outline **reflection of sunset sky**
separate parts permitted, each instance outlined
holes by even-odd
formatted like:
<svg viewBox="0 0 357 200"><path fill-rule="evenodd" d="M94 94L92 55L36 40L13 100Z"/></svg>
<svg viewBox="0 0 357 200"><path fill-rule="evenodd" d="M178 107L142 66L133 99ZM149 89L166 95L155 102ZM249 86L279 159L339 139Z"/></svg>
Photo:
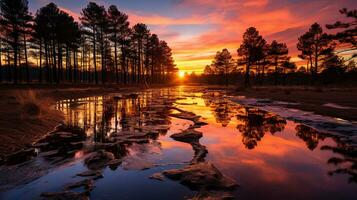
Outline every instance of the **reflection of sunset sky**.
<svg viewBox="0 0 357 200"><path fill-rule="evenodd" d="M255 26L270 43L273 39L287 43L294 61L297 56L296 44L298 36L305 32L312 23L317 22L323 25L327 23L334 22L341 17L338 10L344 7L352 8L356 7L355 1L351 0L298 0L228 0L222 1L208 0L98 0L97 2L107 7L112 4L118 5L119 9L129 14L130 18L131 24L142 22L148 24L151 30L159 35L162 39L166 40L173 49L174 56L176 63L180 69L189 72L202 72L205 65L210 63L216 51L227 48L235 55L244 31L250 26ZM77 19L82 8L87 4L88 0L78 0L74 1L64 0L52 0L61 8L73 15ZM29 0L30 6L33 12L51 0Z"/></svg>
<svg viewBox="0 0 357 200"><path fill-rule="evenodd" d="M328 159L336 155L329 151L321 151L320 148L324 145L336 146L335 142L330 138L318 138L318 146L312 150L307 147L307 143L297 136L296 123L288 120L283 131L272 134L267 130L253 149L248 149L242 141L245 136L237 129L237 125L246 125L248 124L235 116L243 107L233 104L228 104L228 109L217 109L221 112L229 112L229 115L217 115L215 106L226 106L220 100L209 105L209 93L187 93L188 87L179 87L169 92L187 97L186 99L176 101L181 103L177 107L201 116L209 125L197 129L203 133L200 143L207 147L208 153L206 159L210 161L226 175L237 180L242 187L238 190L242 197L254 199L273 199L271 190L277 189L278 199L290 197L295 194L297 199L303 199L307 194L310 199L315 195L319 197L331 195L346 190L347 192L352 191L353 184L347 184L347 176L328 176L328 172L335 167L327 164ZM83 127L85 122L90 127L96 122L98 132L102 123L115 130L115 115L120 120L123 112L133 115L138 112L139 102L143 109L147 103L149 92L141 94L139 100L129 100L112 101L107 97L93 97L82 99L78 102L72 101L61 101L56 107L64 111L66 120ZM177 133L191 125L190 121L171 117L171 129L165 134L161 135L157 141L152 141L148 144L141 144L129 146L129 154L141 157L160 164L189 162L193 156L193 150L190 144L176 141L169 137L172 133ZM107 110L112 106L117 107L117 114L108 115L110 123L102 122L102 112ZM218 120L217 116L229 117L227 127L222 127L222 120ZM93 128L88 129L88 135L93 135ZM168 90L160 95L169 94ZM213 99L225 99L220 96ZM314 139L307 135L307 139ZM191 104L193 105L183 105L182 103ZM267 124L272 121L263 121ZM79 153L78 157L83 156Z"/></svg>

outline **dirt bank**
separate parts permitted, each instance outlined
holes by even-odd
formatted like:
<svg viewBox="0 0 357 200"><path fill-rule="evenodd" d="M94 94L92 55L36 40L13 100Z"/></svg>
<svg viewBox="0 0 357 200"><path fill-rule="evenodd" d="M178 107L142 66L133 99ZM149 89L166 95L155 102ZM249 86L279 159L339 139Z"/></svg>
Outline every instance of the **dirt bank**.
<svg viewBox="0 0 357 200"><path fill-rule="evenodd" d="M307 88L299 87L257 87L247 90L242 90L233 92L234 95L240 95L245 96L249 98L256 98L269 99L277 101L284 101L289 102L300 103L295 105L288 105L288 107L294 108L306 111L311 111L318 114L323 115L339 118L347 120L357 121L357 88L317 88L311 87Z"/></svg>

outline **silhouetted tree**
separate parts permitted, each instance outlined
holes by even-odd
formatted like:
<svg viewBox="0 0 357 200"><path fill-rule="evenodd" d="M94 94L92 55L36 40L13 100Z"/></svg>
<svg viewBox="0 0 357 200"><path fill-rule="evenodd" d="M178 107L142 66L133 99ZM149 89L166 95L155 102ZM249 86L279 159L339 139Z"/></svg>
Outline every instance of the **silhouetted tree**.
<svg viewBox="0 0 357 200"><path fill-rule="evenodd" d="M279 43L275 40L273 40L271 44L269 46L268 55L271 60L270 63L274 66L275 76L275 81L274 79L275 84L278 84L278 82L279 68L283 68L282 63L286 62L288 58L287 56L288 52L288 49L285 43Z"/></svg>
<svg viewBox="0 0 357 200"><path fill-rule="evenodd" d="M356 41L357 33L357 11L356 9L352 10L348 10L345 8L340 10L340 13L346 16L347 18L351 19L351 21L345 22L338 21L333 24L325 25L329 29L337 29L341 30L341 31L333 35L333 39L337 40L341 43L343 44L347 44L339 53L347 51L352 51L357 49L357 39ZM350 59L357 57L357 53L353 53L351 58Z"/></svg>
<svg viewBox="0 0 357 200"><path fill-rule="evenodd" d="M116 83L119 83L119 73L118 48L119 43L121 46L121 51L122 57L125 57L123 49L124 44L123 44L128 34L129 30L129 26L128 17L126 14L119 11L116 6L112 5L113 6L110 6L108 10L109 29L110 35L111 33L110 40L115 43L114 44L114 63L115 67ZM121 73L125 72L124 71L124 66L125 64L122 59L120 63L121 63Z"/></svg>
<svg viewBox="0 0 357 200"><path fill-rule="evenodd" d="M171 49L165 41L160 41L160 46L159 68L159 74L161 74L159 79L161 83L166 82L167 82L168 79L167 78L177 73L177 69L172 56L172 51Z"/></svg>
<svg viewBox="0 0 357 200"><path fill-rule="evenodd" d="M133 41L136 45L135 50L137 53L137 58L136 62L137 70L137 75L135 80L139 83L142 83L143 71L143 65L144 47L147 43L149 35L149 31L146 25L141 23L137 24L133 27L133 38L132 36ZM145 82L146 84L146 79Z"/></svg>
<svg viewBox="0 0 357 200"><path fill-rule="evenodd" d="M103 11L103 7L101 7L95 3L94 2L90 2L87 6L87 7L83 9L81 15L82 15L80 19L84 29L84 33L90 36L91 38L92 45L93 49L92 51L93 55L93 60L95 79L95 83L98 84L99 82L98 78L97 59L96 52L97 54L97 37L99 30L98 24L98 20L99 14L100 16Z"/></svg>
<svg viewBox="0 0 357 200"><path fill-rule="evenodd" d="M297 45L298 50L302 51L301 52L300 57L304 59L309 59L310 67L311 72L315 80L317 77L317 75L321 67L321 61L327 56L334 50L334 45L331 41L330 36L329 38L328 34L324 33L320 25L316 23L310 27L309 31L300 37L299 36L299 41Z"/></svg>
<svg viewBox="0 0 357 200"><path fill-rule="evenodd" d="M72 76L68 74L74 74L73 78L77 82L76 53L80 42L81 34L78 23L74 21L73 17L63 11L59 10L57 6L53 3L50 3L37 12L34 22L33 44L38 45L40 61L40 78L42 81L42 47L44 44L45 58L45 63L47 74L47 81L50 82L53 80L58 83L63 80L63 48L66 52L66 63L67 79L72 80ZM73 51L73 73L71 72L70 65L70 51ZM52 66L52 70L50 70L50 66Z"/></svg>
<svg viewBox="0 0 357 200"><path fill-rule="evenodd" d="M219 74L225 77L225 83L227 87L228 85L228 74L234 70L235 64L234 66L234 61L230 53L227 49L223 49L222 51L218 51L212 63L212 65L217 72Z"/></svg>
<svg viewBox="0 0 357 200"><path fill-rule="evenodd" d="M28 7L28 0L1 0L0 3L1 18L0 19L1 28L4 35L3 40L12 48L14 64L13 68L14 70L14 83L17 83L18 79L18 61L20 52L22 36L23 32L23 26L28 24L29 20L31 19L29 14Z"/></svg>
<svg viewBox="0 0 357 200"><path fill-rule="evenodd" d="M3 67L2 62L2 54L3 50L2 47L3 49L2 40L3 40L2 37L2 31L0 31L0 84L3 80L3 70L2 65ZM1 22L1 17L0 20Z"/></svg>
<svg viewBox="0 0 357 200"><path fill-rule="evenodd" d="M202 72L206 75L213 75L214 73L213 67L209 66L211 65L206 65L204 69L204 72Z"/></svg>
<svg viewBox="0 0 357 200"><path fill-rule="evenodd" d="M146 64L144 65L149 66L148 72L149 70L150 72L151 79L151 83L153 83L157 81L157 77L156 75L158 68L157 64L159 63L159 59L160 55L159 56L160 50L160 41L157 35L156 34L152 34L149 38L147 45L146 52L146 58L145 60Z"/></svg>
<svg viewBox="0 0 357 200"><path fill-rule="evenodd" d="M243 36L243 41L238 50L237 49L239 58L240 57L238 61L240 64L244 64L246 65L245 74L245 87L250 87L250 74L251 66L255 64L264 57L264 47L266 44L266 42L256 29L257 28L251 27L246 30L246 31Z"/></svg>

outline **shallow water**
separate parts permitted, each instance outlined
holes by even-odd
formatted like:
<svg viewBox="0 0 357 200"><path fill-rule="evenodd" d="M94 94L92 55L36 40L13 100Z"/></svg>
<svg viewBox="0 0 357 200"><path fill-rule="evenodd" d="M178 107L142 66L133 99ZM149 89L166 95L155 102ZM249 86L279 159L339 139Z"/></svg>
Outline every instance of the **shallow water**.
<svg viewBox="0 0 357 200"><path fill-rule="evenodd" d="M141 116L145 107L155 105L152 100L175 97L173 106L189 111L201 116L203 121L209 124L197 129L203 133L200 143L207 147L208 153L205 159L211 162L225 175L237 181L240 186L232 192L237 199L357 199L356 154L355 145L330 134L321 133L309 127L280 117L272 113L234 103L228 100L221 91L201 91L187 87L176 87L178 88L154 89L139 93L138 99L116 98L118 94L60 101L56 105L57 109L63 111L66 123L85 129L87 136L86 145L71 157L59 162L51 163L39 156L25 164L14 166L2 166L0 170L1 184L0 199L39 199L42 192L61 191L64 185L81 180L76 174L88 170L83 160L88 154L93 143L102 142L113 133L131 128L130 120ZM114 154L124 159L123 163L116 168L103 168L103 178L95 181L95 188L90 194L90 199L181 199L193 197L196 193L178 182L167 179L163 182L148 178L152 174L168 169L176 169L187 165L195 154L189 144L173 140L170 136L187 128L193 123L188 120L168 117L171 123L169 130L148 143L127 145L124 153ZM145 170L138 170L132 164L138 162L150 163L154 166ZM11 173L11 178L5 175Z"/></svg>

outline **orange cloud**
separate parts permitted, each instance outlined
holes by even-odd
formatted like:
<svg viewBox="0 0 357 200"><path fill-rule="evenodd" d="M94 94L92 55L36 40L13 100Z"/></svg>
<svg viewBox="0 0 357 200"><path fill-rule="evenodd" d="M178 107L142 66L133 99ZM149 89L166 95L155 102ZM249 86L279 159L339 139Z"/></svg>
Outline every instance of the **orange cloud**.
<svg viewBox="0 0 357 200"><path fill-rule="evenodd" d="M236 58L236 50L240 45L244 31L251 26L255 26L269 43L274 39L287 44L289 48L289 52L294 61L301 63L297 56L299 52L296 48L297 38L306 31L312 23L317 22L322 25L336 21L342 17L337 11L343 7L351 7L355 5L354 1L350 0L345 0L335 1L331 0L321 1L313 1L303 0L294 2L281 0L226 0L217 2L216 0L182 0L173 2L171 8L167 8L166 12L152 12L144 10L134 10L133 8L125 10L129 16L129 19L132 25L139 22L148 24L152 33L157 33L161 39L166 40L173 50L173 54L177 65L180 69L190 72L202 72L205 65L210 64L212 59L217 51L227 47ZM71 15L78 21L80 14L68 8L60 7L60 8Z"/></svg>
<svg viewBox="0 0 357 200"><path fill-rule="evenodd" d="M80 15L80 14L69 9L62 7L58 6L59 9L67 13L73 17L75 21L79 21Z"/></svg>
<svg viewBox="0 0 357 200"><path fill-rule="evenodd" d="M150 25L192 25L203 24L207 23L203 17L199 16L192 16L184 18L179 18L179 19L168 17L157 15L158 14L141 15L134 12L129 12L129 19L132 24L140 23L144 23Z"/></svg>

